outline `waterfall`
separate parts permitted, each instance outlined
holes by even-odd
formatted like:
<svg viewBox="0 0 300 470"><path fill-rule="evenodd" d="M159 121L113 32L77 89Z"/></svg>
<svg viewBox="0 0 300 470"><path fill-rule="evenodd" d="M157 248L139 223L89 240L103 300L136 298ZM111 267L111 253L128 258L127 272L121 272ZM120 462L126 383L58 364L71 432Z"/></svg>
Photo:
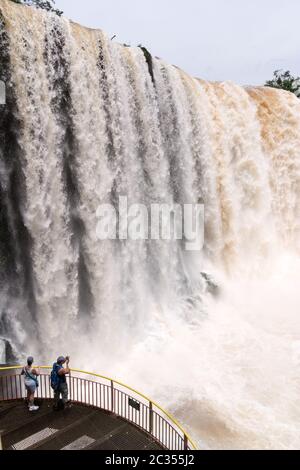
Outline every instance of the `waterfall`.
<svg viewBox="0 0 300 470"><path fill-rule="evenodd" d="M299 397L300 347L299 308L300 240L300 101L290 93L262 87L241 87L230 82L210 83L191 77L178 68L152 56L152 63L141 48L126 47L111 41L102 31L85 28L53 14L0 0L0 80L6 84L6 104L0 107L0 335L10 340L21 356L34 353L39 362L51 362L60 354L71 354L73 365L117 377L151 395L176 414L204 448L299 448L300 401ZM155 204L178 205L203 203L205 208L205 242L203 251L188 253L182 240L142 239L98 240L97 227L99 206L110 204L119 216L119 200L126 196L128 205L142 204L148 209ZM210 292L206 275L211 275L218 285L218 296Z"/></svg>

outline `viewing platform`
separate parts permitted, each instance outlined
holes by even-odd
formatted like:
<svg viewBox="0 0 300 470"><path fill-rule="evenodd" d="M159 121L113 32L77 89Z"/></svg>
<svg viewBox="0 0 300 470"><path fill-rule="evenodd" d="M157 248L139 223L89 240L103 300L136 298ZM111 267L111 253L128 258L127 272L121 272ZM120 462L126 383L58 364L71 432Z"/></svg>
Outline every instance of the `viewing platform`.
<svg viewBox="0 0 300 470"><path fill-rule="evenodd" d="M41 407L35 412L30 412L26 405L25 398L26 394L23 379L20 374L20 366L9 368L0 368L0 431L3 450L165 450L191 450L196 449L195 445L177 421L157 404L133 389L113 379L90 373L72 369L71 375L68 379L69 393L72 403L71 407L57 411L53 410L53 392L50 385L50 367L41 367L42 373L39 378L39 386L36 393L35 403Z"/></svg>
<svg viewBox="0 0 300 470"><path fill-rule="evenodd" d="M165 448L153 440L149 435L120 418L107 412L76 404L69 409L53 412L51 400L35 400L41 408L36 412L29 412L24 401L0 404L0 429L2 433L2 444L3 450L157 450Z"/></svg>

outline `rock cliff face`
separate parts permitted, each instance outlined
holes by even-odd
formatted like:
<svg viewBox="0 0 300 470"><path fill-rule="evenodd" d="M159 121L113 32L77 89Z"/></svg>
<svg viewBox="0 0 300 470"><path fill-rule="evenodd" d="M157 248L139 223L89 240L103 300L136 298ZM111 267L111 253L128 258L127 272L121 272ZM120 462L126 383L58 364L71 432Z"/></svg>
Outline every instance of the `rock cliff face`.
<svg viewBox="0 0 300 470"><path fill-rule="evenodd" d="M16 352L9 341L3 338L0 338L0 366L9 365L16 365L18 362L18 360Z"/></svg>

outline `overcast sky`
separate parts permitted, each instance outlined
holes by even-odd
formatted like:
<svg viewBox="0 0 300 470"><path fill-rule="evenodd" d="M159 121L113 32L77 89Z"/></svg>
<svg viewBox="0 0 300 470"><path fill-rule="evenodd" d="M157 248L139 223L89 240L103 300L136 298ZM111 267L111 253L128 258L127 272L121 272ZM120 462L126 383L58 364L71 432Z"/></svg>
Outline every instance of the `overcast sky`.
<svg viewBox="0 0 300 470"><path fill-rule="evenodd" d="M141 43L147 47L151 53L179 66L192 75L209 80L231 80L241 84L262 84L273 75L275 69L289 69L294 75L300 75L300 0L294 0L83 0L56 0L57 7L63 10L66 16L86 26L102 29L111 36L117 35L116 41L134 46Z"/></svg>

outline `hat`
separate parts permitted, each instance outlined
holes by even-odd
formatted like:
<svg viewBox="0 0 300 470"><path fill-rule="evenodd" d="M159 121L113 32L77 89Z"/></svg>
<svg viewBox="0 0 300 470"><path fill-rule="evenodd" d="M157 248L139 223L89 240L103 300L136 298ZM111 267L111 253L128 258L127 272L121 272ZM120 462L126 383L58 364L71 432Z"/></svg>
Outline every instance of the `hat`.
<svg viewBox="0 0 300 470"><path fill-rule="evenodd" d="M64 363L66 360L64 356L60 356L59 358L58 356L57 363L59 364L60 363Z"/></svg>

